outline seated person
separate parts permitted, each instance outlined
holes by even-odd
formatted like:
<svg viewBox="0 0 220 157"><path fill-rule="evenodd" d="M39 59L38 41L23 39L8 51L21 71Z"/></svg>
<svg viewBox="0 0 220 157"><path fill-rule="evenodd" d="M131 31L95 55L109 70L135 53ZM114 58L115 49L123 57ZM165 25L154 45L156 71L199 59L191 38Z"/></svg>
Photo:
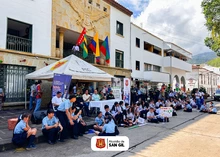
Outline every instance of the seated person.
<svg viewBox="0 0 220 157"><path fill-rule="evenodd" d="M185 109L184 107L184 112L192 112L192 108L190 104L190 102L186 102Z"/></svg>
<svg viewBox="0 0 220 157"><path fill-rule="evenodd" d="M208 112L210 113L208 114L217 114L217 109L212 105L214 104L211 104Z"/></svg>
<svg viewBox="0 0 220 157"><path fill-rule="evenodd" d="M169 118L163 115L162 112L161 107L162 109L163 105L160 105L158 109L156 110L157 116L156 116L159 121L162 122L169 122Z"/></svg>
<svg viewBox="0 0 220 157"><path fill-rule="evenodd" d="M156 103L156 108L157 110L162 103L160 99L158 99L158 101Z"/></svg>
<svg viewBox="0 0 220 157"><path fill-rule="evenodd" d="M108 95L107 94L106 100L110 100L115 99L114 94L113 96L113 92L112 89Z"/></svg>
<svg viewBox="0 0 220 157"><path fill-rule="evenodd" d="M118 102L115 102L111 110L111 112L116 121L116 124L121 124L123 120L123 116L121 107Z"/></svg>
<svg viewBox="0 0 220 157"><path fill-rule="evenodd" d="M125 105L130 105L126 103L126 104L123 103L125 102L121 101L120 100L119 104L121 108L123 115L127 114L126 113L126 106Z"/></svg>
<svg viewBox="0 0 220 157"><path fill-rule="evenodd" d="M101 111L98 111L97 116L95 119L95 125L93 127L94 129L101 132L104 124L104 119Z"/></svg>
<svg viewBox="0 0 220 157"><path fill-rule="evenodd" d="M123 117L123 121L125 125L125 128L127 126L131 126L135 124L137 124L137 119L135 118L135 114L134 107L130 108L127 110L127 112L126 116Z"/></svg>
<svg viewBox="0 0 220 157"><path fill-rule="evenodd" d="M202 104L200 108L200 112L204 112L204 113L208 112L207 105L206 107L206 102L203 103L205 104Z"/></svg>
<svg viewBox="0 0 220 157"><path fill-rule="evenodd" d="M53 109L56 113L57 109L62 102L62 97L61 99L62 93L59 91L58 91L56 96L53 97L52 100Z"/></svg>
<svg viewBox="0 0 220 157"><path fill-rule="evenodd" d="M43 135L47 138L47 142L50 144L55 144L57 140L58 133L61 132L62 132L62 126L58 123L58 119L54 116L54 110L52 109L48 109L47 114L47 116L43 118L42 123L42 129Z"/></svg>
<svg viewBox="0 0 220 157"><path fill-rule="evenodd" d="M28 126L29 119L29 115L28 114L24 114L21 116L21 120L17 123L13 132L13 136L12 140L13 144L18 145L16 146L22 147L25 143L27 139L29 139L28 146L27 145L26 150L36 149L36 147L34 143L36 132L37 134L37 129L35 128L30 128L29 124Z"/></svg>
<svg viewBox="0 0 220 157"><path fill-rule="evenodd" d="M148 122L153 123L159 123L159 122L154 113L154 108L152 107L150 107L150 109L148 113L147 114L147 118Z"/></svg>
<svg viewBox="0 0 220 157"><path fill-rule="evenodd" d="M104 118L105 119L105 123L102 129L102 132L96 131L95 132L96 135L101 136L115 136L116 135L115 132L115 127L114 120L113 122L111 115L110 117L109 115Z"/></svg>

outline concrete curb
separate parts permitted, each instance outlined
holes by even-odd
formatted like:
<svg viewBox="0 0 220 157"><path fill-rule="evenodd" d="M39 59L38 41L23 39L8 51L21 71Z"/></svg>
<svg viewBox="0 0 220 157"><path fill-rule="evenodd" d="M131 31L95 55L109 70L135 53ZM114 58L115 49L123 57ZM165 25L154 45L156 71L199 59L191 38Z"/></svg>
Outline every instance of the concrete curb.
<svg viewBox="0 0 220 157"><path fill-rule="evenodd" d="M16 149L17 148L10 140L10 142L2 144L0 144L0 152L8 151L9 150ZM46 140L42 133L40 135L36 136L35 144L36 143L37 144L41 143L45 143ZM94 124L91 124L87 126L86 130L91 129L92 129Z"/></svg>

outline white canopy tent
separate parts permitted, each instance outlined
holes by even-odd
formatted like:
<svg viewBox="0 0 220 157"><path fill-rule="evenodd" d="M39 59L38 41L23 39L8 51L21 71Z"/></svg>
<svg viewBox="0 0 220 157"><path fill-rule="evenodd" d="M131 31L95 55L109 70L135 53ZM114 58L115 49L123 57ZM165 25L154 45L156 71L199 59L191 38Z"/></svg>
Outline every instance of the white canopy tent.
<svg viewBox="0 0 220 157"><path fill-rule="evenodd" d="M58 61L34 72L26 75L25 77L26 81L27 79L40 80L52 80L54 76L54 73L61 74L71 75L73 80L91 81L89 82L93 81L102 82L100 81L108 82L112 80L110 79L115 77L103 71L98 68L79 58L74 55L71 55ZM26 89L25 91L25 109L26 107Z"/></svg>

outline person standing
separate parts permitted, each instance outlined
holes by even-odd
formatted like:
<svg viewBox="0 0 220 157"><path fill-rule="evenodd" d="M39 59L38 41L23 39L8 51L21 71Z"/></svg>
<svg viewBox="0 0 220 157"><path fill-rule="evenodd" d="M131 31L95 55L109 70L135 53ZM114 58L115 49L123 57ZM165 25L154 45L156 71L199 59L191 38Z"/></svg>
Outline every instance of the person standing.
<svg viewBox="0 0 220 157"><path fill-rule="evenodd" d="M36 96L37 91L36 90L37 82L36 82L31 86L31 87L30 91L31 89L30 93L30 97L29 110L31 111L33 108L33 102L35 102Z"/></svg>
<svg viewBox="0 0 220 157"><path fill-rule="evenodd" d="M71 95L70 94L69 99L66 100L60 104L57 110L57 115L60 122L63 128L63 131L61 133L60 142L64 142L64 138L67 138L68 131L67 129L70 122L71 127L73 124L74 126L74 124L71 117L72 109L72 104L76 101L76 97L75 95Z"/></svg>
<svg viewBox="0 0 220 157"><path fill-rule="evenodd" d="M90 94L89 96L89 92L87 89L83 95L84 105L87 117L88 116L89 117L90 116L89 111L89 105L91 98Z"/></svg>
<svg viewBox="0 0 220 157"><path fill-rule="evenodd" d="M41 86L42 82L43 81L39 80L37 85L36 88L37 93L36 98L36 106L34 112L39 111L41 106L42 97L42 93Z"/></svg>
<svg viewBox="0 0 220 157"><path fill-rule="evenodd" d="M0 111L2 109L2 105L4 101L4 93L2 88L0 88Z"/></svg>
<svg viewBox="0 0 220 157"><path fill-rule="evenodd" d="M141 94L141 98L144 102L145 100L146 94L146 90L142 84L140 90Z"/></svg>

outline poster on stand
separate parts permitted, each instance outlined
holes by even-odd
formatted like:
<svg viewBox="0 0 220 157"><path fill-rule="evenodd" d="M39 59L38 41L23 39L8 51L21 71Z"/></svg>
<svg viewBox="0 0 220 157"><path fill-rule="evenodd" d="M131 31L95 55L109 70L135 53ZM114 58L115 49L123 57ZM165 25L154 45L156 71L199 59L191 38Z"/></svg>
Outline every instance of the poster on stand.
<svg viewBox="0 0 220 157"><path fill-rule="evenodd" d="M129 104L130 106L130 94L131 80L128 78L124 78L124 102Z"/></svg>
<svg viewBox="0 0 220 157"><path fill-rule="evenodd" d="M113 94L115 98L115 99L122 100L122 95L121 88L112 87Z"/></svg>
<svg viewBox="0 0 220 157"><path fill-rule="evenodd" d="M65 93L65 90L67 90L67 92L68 92L70 84L72 77L73 76L61 74L54 74L52 88L52 97L56 95L59 90L62 94L67 94L69 93Z"/></svg>

